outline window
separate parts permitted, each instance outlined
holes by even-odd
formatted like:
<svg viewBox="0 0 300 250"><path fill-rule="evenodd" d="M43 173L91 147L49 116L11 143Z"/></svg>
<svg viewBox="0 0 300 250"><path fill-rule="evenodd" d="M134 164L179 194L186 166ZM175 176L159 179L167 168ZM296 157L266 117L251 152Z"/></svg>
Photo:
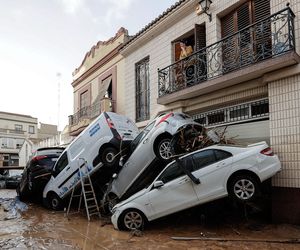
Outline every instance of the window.
<svg viewBox="0 0 300 250"><path fill-rule="evenodd" d="M247 121L252 120L268 119L269 115L269 104L268 99L259 100L247 103L231 106L216 110L214 110L203 113L198 114L193 116L194 120L205 126L222 125L232 123L239 123Z"/></svg>
<svg viewBox="0 0 300 250"><path fill-rule="evenodd" d="M18 124L15 124L15 130L18 131L23 131L23 126Z"/></svg>
<svg viewBox="0 0 300 250"><path fill-rule="evenodd" d="M229 114L229 118L233 120L238 119L236 118L248 117L249 115L249 108L248 106L244 107L245 106L238 106L240 107L235 107L231 109L230 108Z"/></svg>
<svg viewBox="0 0 300 250"><path fill-rule="evenodd" d="M159 180L163 181L165 183L169 182L175 179L184 175L186 175L185 174L181 167L175 162L167 168L161 175L159 178Z"/></svg>
<svg viewBox="0 0 300 250"><path fill-rule="evenodd" d="M30 134L34 134L35 132L35 127L33 126L29 126L29 132Z"/></svg>
<svg viewBox="0 0 300 250"><path fill-rule="evenodd" d="M268 114L269 112L269 104L267 103L255 103L251 105L251 110L252 116L262 116L260 115Z"/></svg>
<svg viewBox="0 0 300 250"><path fill-rule="evenodd" d="M149 57L148 57L137 63L135 67L136 73L136 121L138 122L146 120L148 120L150 116L150 93L149 86L150 82L149 75Z"/></svg>
<svg viewBox="0 0 300 250"><path fill-rule="evenodd" d="M85 92L84 90L84 92L80 94L80 109L84 108L85 107L89 106L89 93L87 89Z"/></svg>
<svg viewBox="0 0 300 250"><path fill-rule="evenodd" d="M16 139L16 147L17 149L21 148L24 142L24 139Z"/></svg>
<svg viewBox="0 0 300 250"><path fill-rule="evenodd" d="M55 177L68 165L68 161L67 152L65 152L59 159L56 164L55 167L55 171L54 169L53 176Z"/></svg>
<svg viewBox="0 0 300 250"><path fill-rule="evenodd" d="M214 150L214 151L217 161L219 161L223 160L232 156L232 154L226 151L222 150Z"/></svg>
<svg viewBox="0 0 300 250"><path fill-rule="evenodd" d="M214 163L217 161L216 157L213 150L204 150L206 151L201 151L194 154L193 155L194 171L198 170L204 167Z"/></svg>
<svg viewBox="0 0 300 250"><path fill-rule="evenodd" d="M7 138L1 138L1 147L3 148L7 148Z"/></svg>
<svg viewBox="0 0 300 250"><path fill-rule="evenodd" d="M210 114L207 116L208 120L208 124L212 124L221 123L225 121L225 118L224 111L217 111L219 112L215 112L211 114Z"/></svg>
<svg viewBox="0 0 300 250"><path fill-rule="evenodd" d="M252 63L253 59L260 60L265 58L271 55L271 30L270 25L267 21L260 25L255 26L251 29L245 28L248 26L257 22L262 21L265 17L270 16L270 0L249 0L221 19L222 38L227 37L226 41L223 46L223 61L224 67L223 69L224 73L229 72L237 67ZM228 37L238 31L242 31L236 36Z"/></svg>

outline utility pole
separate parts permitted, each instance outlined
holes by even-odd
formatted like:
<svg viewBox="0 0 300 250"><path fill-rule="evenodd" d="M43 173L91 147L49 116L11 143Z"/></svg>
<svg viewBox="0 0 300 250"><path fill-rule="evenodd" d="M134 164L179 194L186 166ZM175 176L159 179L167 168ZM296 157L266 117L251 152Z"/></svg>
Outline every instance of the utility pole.
<svg viewBox="0 0 300 250"><path fill-rule="evenodd" d="M58 104L57 109L57 129L59 132L60 120L60 90L61 78L61 74L62 73L58 72L56 74L58 86L57 87L58 92L57 93L57 97L58 101L57 106Z"/></svg>

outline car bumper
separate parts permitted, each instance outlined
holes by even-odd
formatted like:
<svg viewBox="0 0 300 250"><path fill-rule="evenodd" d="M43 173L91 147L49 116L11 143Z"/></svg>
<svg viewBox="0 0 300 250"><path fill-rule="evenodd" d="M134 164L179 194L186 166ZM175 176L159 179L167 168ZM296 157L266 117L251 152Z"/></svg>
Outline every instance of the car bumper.
<svg viewBox="0 0 300 250"><path fill-rule="evenodd" d="M118 210L117 210L112 214L111 219L111 221L115 229L119 230L118 225L118 219L120 215L121 212Z"/></svg>

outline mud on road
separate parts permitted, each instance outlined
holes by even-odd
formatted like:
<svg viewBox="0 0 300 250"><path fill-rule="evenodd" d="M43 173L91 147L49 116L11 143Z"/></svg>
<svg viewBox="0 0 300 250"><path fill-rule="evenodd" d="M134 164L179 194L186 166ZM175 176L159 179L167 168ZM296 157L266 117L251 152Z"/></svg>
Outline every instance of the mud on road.
<svg viewBox="0 0 300 250"><path fill-rule="evenodd" d="M112 225L105 223L109 220L100 220L95 218L89 223L83 214L71 215L69 219L65 217L64 212L53 212L35 204L28 204L28 210L22 213L20 217L8 220L2 206L0 206L0 249L119 249L187 249L191 250L198 249L210 249L214 250L225 249L300 249L300 244L275 243L276 241L300 238L300 227L289 225L274 225L260 221L246 220L240 217L239 220L223 217L208 218L200 212L199 207L191 210L151 223L144 232L138 234L114 230ZM14 190L0 190L0 198L13 198L17 195ZM197 237L197 240L179 241L172 239L173 236L184 237Z"/></svg>

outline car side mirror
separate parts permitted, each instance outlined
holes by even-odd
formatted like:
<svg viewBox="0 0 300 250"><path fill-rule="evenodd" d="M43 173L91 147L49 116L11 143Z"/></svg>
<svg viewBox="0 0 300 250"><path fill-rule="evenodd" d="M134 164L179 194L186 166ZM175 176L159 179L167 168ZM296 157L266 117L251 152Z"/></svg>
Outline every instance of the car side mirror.
<svg viewBox="0 0 300 250"><path fill-rule="evenodd" d="M155 181L153 185L154 188L159 188L163 186L164 186L164 185L163 181L159 180L157 181Z"/></svg>
<svg viewBox="0 0 300 250"><path fill-rule="evenodd" d="M118 176L115 172L112 176L113 179L117 179Z"/></svg>

